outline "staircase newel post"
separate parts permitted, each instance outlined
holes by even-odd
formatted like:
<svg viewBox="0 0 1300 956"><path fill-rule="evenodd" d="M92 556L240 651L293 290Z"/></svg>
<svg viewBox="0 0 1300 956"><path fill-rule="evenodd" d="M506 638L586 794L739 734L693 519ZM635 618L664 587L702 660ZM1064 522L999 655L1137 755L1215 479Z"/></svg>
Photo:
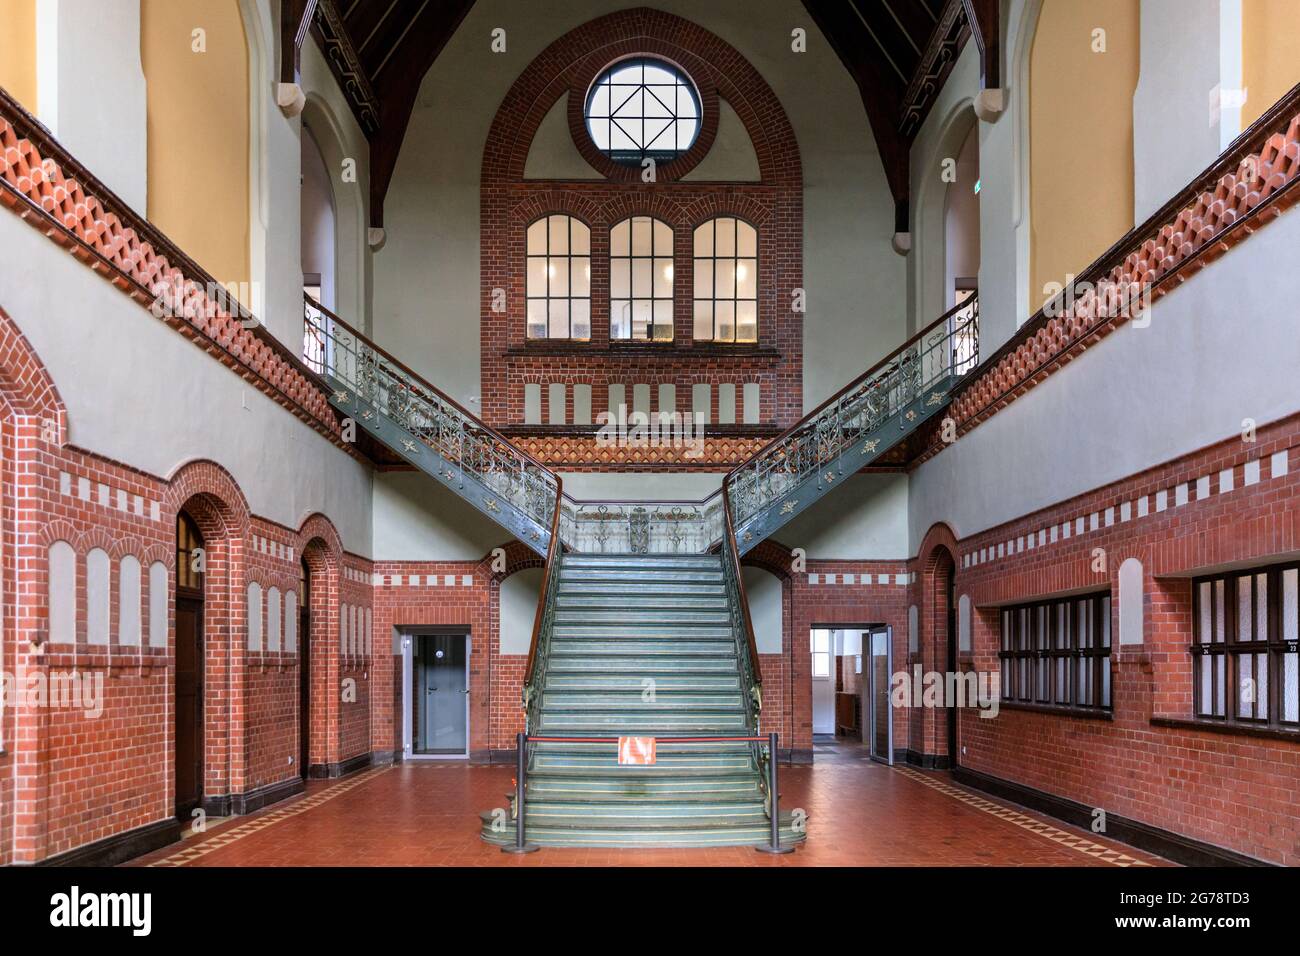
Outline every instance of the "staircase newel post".
<svg viewBox="0 0 1300 956"><path fill-rule="evenodd" d="M769 761L768 787L771 819L770 844L766 846L760 845L755 847L757 851L773 854L787 854L795 852L793 846L781 847L779 829L780 823L778 777L778 734L774 732L768 735Z"/></svg>
<svg viewBox="0 0 1300 956"><path fill-rule="evenodd" d="M516 811L516 839L514 844L502 846L502 852L514 854L522 854L536 851L540 847L526 842L524 805L526 780L526 749L528 734L520 731L517 735L517 765L515 805Z"/></svg>

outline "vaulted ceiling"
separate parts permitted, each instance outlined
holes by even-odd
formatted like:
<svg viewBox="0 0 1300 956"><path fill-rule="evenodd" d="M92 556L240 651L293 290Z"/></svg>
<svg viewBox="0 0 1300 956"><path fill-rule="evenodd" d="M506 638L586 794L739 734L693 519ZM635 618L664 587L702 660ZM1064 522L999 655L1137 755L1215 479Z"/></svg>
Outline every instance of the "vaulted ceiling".
<svg viewBox="0 0 1300 956"><path fill-rule="evenodd" d="M858 86L895 204L896 231L908 231L908 156L911 143L967 40L974 37L979 48L985 89L998 87L998 0L803 0L804 5ZM371 222L382 227L384 200L414 103L424 76L473 5L474 0L281 0L281 82L296 83L301 46L309 32L315 38L371 145L370 168Z"/></svg>

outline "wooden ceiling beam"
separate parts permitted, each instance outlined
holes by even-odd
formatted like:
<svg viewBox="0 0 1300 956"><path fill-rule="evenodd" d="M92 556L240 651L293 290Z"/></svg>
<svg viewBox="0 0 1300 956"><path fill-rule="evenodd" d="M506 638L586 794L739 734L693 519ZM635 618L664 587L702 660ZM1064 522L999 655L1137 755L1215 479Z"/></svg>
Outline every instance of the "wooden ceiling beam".
<svg viewBox="0 0 1300 956"><path fill-rule="evenodd" d="M317 0L281 0L280 29L281 50L280 83L298 83L300 73L301 49L309 31L316 12Z"/></svg>
<svg viewBox="0 0 1300 956"><path fill-rule="evenodd" d="M373 142L379 130L381 115L380 103L357 54L343 19L334 0L316 0L317 14L313 21L312 32L363 133Z"/></svg>
<svg viewBox="0 0 1300 956"><path fill-rule="evenodd" d="M980 56L981 74L981 89L991 90L1000 88L1000 48L999 39L1000 29L998 0L963 0L965 16Z"/></svg>

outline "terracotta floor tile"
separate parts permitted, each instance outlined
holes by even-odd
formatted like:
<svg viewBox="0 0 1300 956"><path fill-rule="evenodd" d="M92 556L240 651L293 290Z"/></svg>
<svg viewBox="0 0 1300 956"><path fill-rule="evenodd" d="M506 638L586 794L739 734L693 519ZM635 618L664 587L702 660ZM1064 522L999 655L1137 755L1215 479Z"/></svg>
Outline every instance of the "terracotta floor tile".
<svg viewBox="0 0 1300 956"><path fill-rule="evenodd" d="M480 841L478 812L502 804L513 774L512 767L412 764L373 770L339 781L311 781L305 794L249 816L230 819L204 833L137 860L131 865L240 866L401 866L869 866L948 865L981 866L1054 866L1168 865L1163 860L1092 833L953 785L947 774L888 767L865 760L861 746L818 746L815 766L781 768L782 809L804 808L808 814L808 842L794 854L771 857L747 848L636 850L549 848L519 858Z"/></svg>

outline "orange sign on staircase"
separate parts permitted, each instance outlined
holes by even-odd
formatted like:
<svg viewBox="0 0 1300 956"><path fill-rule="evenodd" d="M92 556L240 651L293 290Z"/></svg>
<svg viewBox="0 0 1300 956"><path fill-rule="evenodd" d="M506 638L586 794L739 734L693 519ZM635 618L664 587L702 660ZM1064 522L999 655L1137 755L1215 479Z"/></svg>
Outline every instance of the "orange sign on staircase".
<svg viewBox="0 0 1300 956"><path fill-rule="evenodd" d="M656 739L652 737L620 736L618 740L618 764L623 765L652 765L656 763Z"/></svg>

